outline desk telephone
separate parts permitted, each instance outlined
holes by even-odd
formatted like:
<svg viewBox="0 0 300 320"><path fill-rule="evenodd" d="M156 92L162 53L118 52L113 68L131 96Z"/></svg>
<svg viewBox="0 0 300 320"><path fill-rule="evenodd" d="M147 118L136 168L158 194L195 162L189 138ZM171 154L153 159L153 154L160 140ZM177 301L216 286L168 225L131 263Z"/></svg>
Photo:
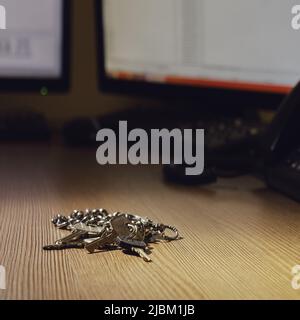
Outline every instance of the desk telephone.
<svg viewBox="0 0 300 320"><path fill-rule="evenodd" d="M299 201L300 201L300 81L286 98L281 105L273 121L267 131L263 142L264 146L264 156L263 156L265 176L267 184L271 187Z"/></svg>
<svg viewBox="0 0 300 320"><path fill-rule="evenodd" d="M239 144L237 149L252 163L252 167L249 171L260 175L263 174L263 178L266 182L268 186L293 198L300 201L300 81L289 95L283 101L273 121L270 126L262 130L250 144L246 144L245 149L253 150L253 154L247 154ZM196 178L196 183L210 183L216 181L218 175L215 170L212 172L209 167L204 176ZM168 167L167 175L174 180L181 182L179 171L172 170ZM238 156L236 163L231 160L230 164L232 168L237 165L243 169L245 174L248 168L245 165L245 160L241 161L242 167ZM225 149L218 157L223 161L226 154ZM232 158L237 156L234 152Z"/></svg>

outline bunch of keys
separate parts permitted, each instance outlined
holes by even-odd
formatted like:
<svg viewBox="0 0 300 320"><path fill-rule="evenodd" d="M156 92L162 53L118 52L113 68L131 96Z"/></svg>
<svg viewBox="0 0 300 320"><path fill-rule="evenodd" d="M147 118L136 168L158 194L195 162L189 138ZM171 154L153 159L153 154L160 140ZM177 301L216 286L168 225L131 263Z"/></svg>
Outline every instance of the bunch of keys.
<svg viewBox="0 0 300 320"><path fill-rule="evenodd" d="M69 235L56 241L55 244L44 246L43 250L84 249L93 254L96 250L108 250L117 248L121 249L126 253L130 253L141 257L144 261L148 262L152 261L149 255L149 248L147 244L161 240L171 241L179 239L179 235L178 230L174 227L167 225L155 223L150 219L131 214L117 212L113 214L109 214L105 209L99 209L91 210L87 209L85 212L76 210L69 216L58 215L52 219L52 222L57 228L72 231Z"/></svg>

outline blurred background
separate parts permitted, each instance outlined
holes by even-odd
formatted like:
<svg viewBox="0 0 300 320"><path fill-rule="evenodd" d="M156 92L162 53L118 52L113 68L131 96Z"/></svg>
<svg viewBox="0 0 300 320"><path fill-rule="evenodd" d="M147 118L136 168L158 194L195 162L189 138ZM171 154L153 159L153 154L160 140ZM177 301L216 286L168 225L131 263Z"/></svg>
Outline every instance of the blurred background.
<svg viewBox="0 0 300 320"><path fill-rule="evenodd" d="M71 83L70 92L63 94L59 94L52 92L46 97L40 95L39 91L27 93L16 92L10 93L0 93L1 105L6 107L12 110L21 108L19 106L30 107L34 110L42 113L48 118L50 125L56 129L60 128L64 122L79 116L92 116L110 113L110 112L129 108L146 102L152 106L161 105L158 99L141 98L111 95L104 95L98 88L98 64L96 46L96 37L95 4L93 0L85 1L72 1L72 20L71 24L72 28L71 71Z"/></svg>
<svg viewBox="0 0 300 320"><path fill-rule="evenodd" d="M206 170L202 177L189 181L183 174L183 166L174 166L172 162L164 168L165 177L176 182L192 184L215 182L218 177L230 177L247 173L254 173L265 177L266 159L273 159L273 147L279 140L278 135L290 127L297 128L297 123L291 125L288 119L298 119L292 111L298 103L298 98L291 104L283 102L298 82L300 71L298 64L300 49L297 32L291 27L293 1L267 3L257 0L250 3L228 0L222 5L216 0L191 0L187 3L182 0L151 1L143 0L88 0L84 1L52 0L41 4L36 0L27 0L20 11L20 1L2 0L7 12L7 29L0 32L0 140L28 141L41 140L51 141L51 137L58 136L65 146L97 147L96 134L102 128L116 128L120 120L129 120L129 128L178 128L205 129ZM297 133L295 128L288 144L283 134L281 144L289 147L278 147L276 161L287 155L284 161L294 170L300 166L291 154L298 150ZM281 103L290 105L287 112L277 114L277 124L270 129L269 125Z"/></svg>
<svg viewBox="0 0 300 320"><path fill-rule="evenodd" d="M98 65L96 33L95 12L95 4L94 0L89 0L85 1L72 1L71 44L71 82L70 91L63 95L52 92L46 97L41 96L39 92L21 93L17 91L12 93L5 93L1 90L0 95L1 101L1 105L7 107L12 110L21 106L31 107L35 110L42 113L49 119L51 125L58 129L64 122L79 116L92 116L106 114L111 112L134 107L140 105L160 106L166 102L161 99L158 99L148 95L144 98L133 96L129 97L125 95L105 94L98 90ZM272 107L281 100L268 97L271 100L258 103L263 107ZM203 105L203 101L199 101L199 99L194 99L196 106ZM173 98L170 103L176 103ZM289 9L289 2L285 6Z"/></svg>

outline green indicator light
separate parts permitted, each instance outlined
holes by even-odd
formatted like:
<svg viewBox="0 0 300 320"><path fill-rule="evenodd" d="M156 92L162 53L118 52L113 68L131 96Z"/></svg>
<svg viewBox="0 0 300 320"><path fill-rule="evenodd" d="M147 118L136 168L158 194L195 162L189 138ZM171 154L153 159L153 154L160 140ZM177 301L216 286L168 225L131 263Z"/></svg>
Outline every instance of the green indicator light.
<svg viewBox="0 0 300 320"><path fill-rule="evenodd" d="M40 91L40 94L43 96L47 96L49 93L49 91L47 87L42 87Z"/></svg>

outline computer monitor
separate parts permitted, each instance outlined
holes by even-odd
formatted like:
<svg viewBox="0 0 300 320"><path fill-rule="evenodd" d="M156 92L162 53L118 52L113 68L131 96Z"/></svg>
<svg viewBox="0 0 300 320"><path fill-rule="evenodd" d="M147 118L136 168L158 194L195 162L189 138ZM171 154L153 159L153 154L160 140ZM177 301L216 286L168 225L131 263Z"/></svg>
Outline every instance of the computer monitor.
<svg viewBox="0 0 300 320"><path fill-rule="evenodd" d="M0 30L0 91L41 91L43 94L49 91L65 91L69 88L70 38L70 0L1 0L1 5L5 8L6 16L6 30Z"/></svg>
<svg viewBox="0 0 300 320"><path fill-rule="evenodd" d="M242 105L256 105L262 107L277 106L280 101L300 79L300 48L299 33L291 28L293 0L254 0L250 1L242 0L150 0L96 0L97 5L98 37L100 63L99 74L101 88L105 91L140 94L158 94L188 97L192 96L205 98L209 101Z"/></svg>

